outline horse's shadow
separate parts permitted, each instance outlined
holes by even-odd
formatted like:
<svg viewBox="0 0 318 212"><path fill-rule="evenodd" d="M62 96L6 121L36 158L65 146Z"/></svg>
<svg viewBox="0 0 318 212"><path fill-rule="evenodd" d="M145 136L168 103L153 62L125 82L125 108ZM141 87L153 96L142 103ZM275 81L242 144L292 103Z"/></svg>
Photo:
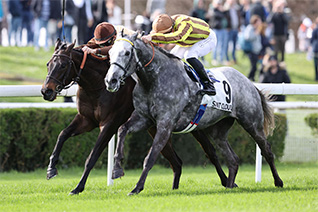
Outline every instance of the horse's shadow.
<svg viewBox="0 0 318 212"><path fill-rule="evenodd" d="M267 192L276 193L284 193L290 191L301 191L305 192L309 190L318 189L318 188L313 186L307 187L300 187L291 185L290 187L287 186L283 188L264 187L246 188L240 188L238 187L230 189L229 188L221 189L215 188L217 189L209 189L203 190L200 188L193 190L194 189L188 190L183 190L182 188L178 190L162 191L158 190L154 191L146 191L141 195L147 197L160 196L164 197L165 196L191 196L212 195L216 195L214 194L221 195L235 194L256 193L263 193Z"/></svg>

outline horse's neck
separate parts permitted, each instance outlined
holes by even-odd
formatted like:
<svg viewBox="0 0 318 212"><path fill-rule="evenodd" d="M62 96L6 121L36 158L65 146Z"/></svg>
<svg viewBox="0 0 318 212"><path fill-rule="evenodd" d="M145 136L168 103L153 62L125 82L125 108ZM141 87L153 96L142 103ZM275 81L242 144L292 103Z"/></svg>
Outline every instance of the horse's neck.
<svg viewBox="0 0 318 212"><path fill-rule="evenodd" d="M152 62L146 67L137 72L139 79L140 83L146 91L154 90L152 91L158 91L158 89L164 92L170 93L170 90L177 90L179 94L186 92L191 96L196 99L197 97L196 92L200 87L188 77L183 65L182 61L177 59L172 56L166 54L157 49L156 48L154 58ZM144 51L145 47L142 52L144 57L147 62L151 59L152 55L152 50L148 48Z"/></svg>
<svg viewBox="0 0 318 212"><path fill-rule="evenodd" d="M89 91L94 91L105 88L104 79L106 72L108 68L105 62L94 60L87 57L84 67L80 74L80 80L78 83L84 90ZM74 50L72 55L77 71L76 69L77 74L80 70L80 66L82 62L83 58L83 54L79 52L75 51Z"/></svg>
<svg viewBox="0 0 318 212"><path fill-rule="evenodd" d="M143 57L139 58L142 63L143 67L144 66L141 70L137 72L137 74L141 81L148 84L155 83L156 80L161 80L162 77L165 78L165 75L169 75L173 72L177 72L180 70L173 70L174 68L172 67L179 67L177 63L181 62L180 61L174 60L167 55L166 55L158 49L156 47L154 55L153 54L153 52L151 48L142 48L142 56ZM148 64L146 67L144 65ZM152 59L153 55L154 56L154 58Z"/></svg>

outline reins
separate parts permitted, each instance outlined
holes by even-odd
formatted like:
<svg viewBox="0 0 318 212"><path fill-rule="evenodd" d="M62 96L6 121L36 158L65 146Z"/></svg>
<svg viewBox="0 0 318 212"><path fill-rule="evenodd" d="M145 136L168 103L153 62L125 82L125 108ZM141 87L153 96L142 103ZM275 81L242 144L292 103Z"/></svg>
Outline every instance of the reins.
<svg viewBox="0 0 318 212"><path fill-rule="evenodd" d="M153 60L155 55L155 51L154 46L152 42L150 42L150 44L152 48L153 53L152 56L151 60L143 67L147 67Z"/></svg>

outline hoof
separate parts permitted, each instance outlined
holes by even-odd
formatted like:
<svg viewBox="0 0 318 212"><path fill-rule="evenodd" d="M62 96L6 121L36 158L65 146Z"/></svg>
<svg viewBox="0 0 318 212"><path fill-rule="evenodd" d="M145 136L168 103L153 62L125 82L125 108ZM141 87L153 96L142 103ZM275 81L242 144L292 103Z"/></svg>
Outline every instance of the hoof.
<svg viewBox="0 0 318 212"><path fill-rule="evenodd" d="M74 190L69 193L70 196L77 195L80 193L78 192L77 192Z"/></svg>
<svg viewBox="0 0 318 212"><path fill-rule="evenodd" d="M58 174L57 169L55 168L49 168L47 171L47 180L51 179L52 178L57 176Z"/></svg>
<svg viewBox="0 0 318 212"><path fill-rule="evenodd" d="M85 189L78 189L76 188L70 192L69 195L77 195L83 191Z"/></svg>
<svg viewBox="0 0 318 212"><path fill-rule="evenodd" d="M116 179L124 176L124 172L123 169L114 169L112 172L112 179Z"/></svg>
<svg viewBox="0 0 318 212"><path fill-rule="evenodd" d="M138 189L136 188L132 190L128 195L129 196L136 195L140 193L143 189Z"/></svg>
<svg viewBox="0 0 318 212"><path fill-rule="evenodd" d="M277 180L279 181L275 181L275 186L278 187L283 187L283 181L281 180Z"/></svg>
<svg viewBox="0 0 318 212"><path fill-rule="evenodd" d="M229 189L238 188L238 186L235 182L232 186L226 186L225 188Z"/></svg>

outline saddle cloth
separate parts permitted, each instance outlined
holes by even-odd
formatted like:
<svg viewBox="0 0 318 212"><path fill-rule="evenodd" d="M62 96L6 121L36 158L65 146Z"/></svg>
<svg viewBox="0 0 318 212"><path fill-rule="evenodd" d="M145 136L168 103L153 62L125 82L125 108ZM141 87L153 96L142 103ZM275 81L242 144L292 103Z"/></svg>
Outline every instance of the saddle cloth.
<svg viewBox="0 0 318 212"><path fill-rule="evenodd" d="M204 95L202 99L201 104L207 104L207 107L212 107L220 110L232 112L232 89L230 83L221 71L213 70L214 69L210 70L206 70L210 79L214 81L214 85L216 90L216 96Z"/></svg>
<svg viewBox="0 0 318 212"><path fill-rule="evenodd" d="M196 114L194 118L184 130L177 132L172 132L175 134L187 133L190 132L196 128L205 111L207 107L213 107L213 108L225 111L231 112L232 110L232 90L231 86L229 82L222 72L214 69L210 69L212 70L206 70L207 74L212 82L213 80L216 91L216 95L214 96L207 95L203 95L200 105ZM199 81L199 79L197 75L193 69L191 67L191 70L195 78ZM202 85L201 86L203 89Z"/></svg>

